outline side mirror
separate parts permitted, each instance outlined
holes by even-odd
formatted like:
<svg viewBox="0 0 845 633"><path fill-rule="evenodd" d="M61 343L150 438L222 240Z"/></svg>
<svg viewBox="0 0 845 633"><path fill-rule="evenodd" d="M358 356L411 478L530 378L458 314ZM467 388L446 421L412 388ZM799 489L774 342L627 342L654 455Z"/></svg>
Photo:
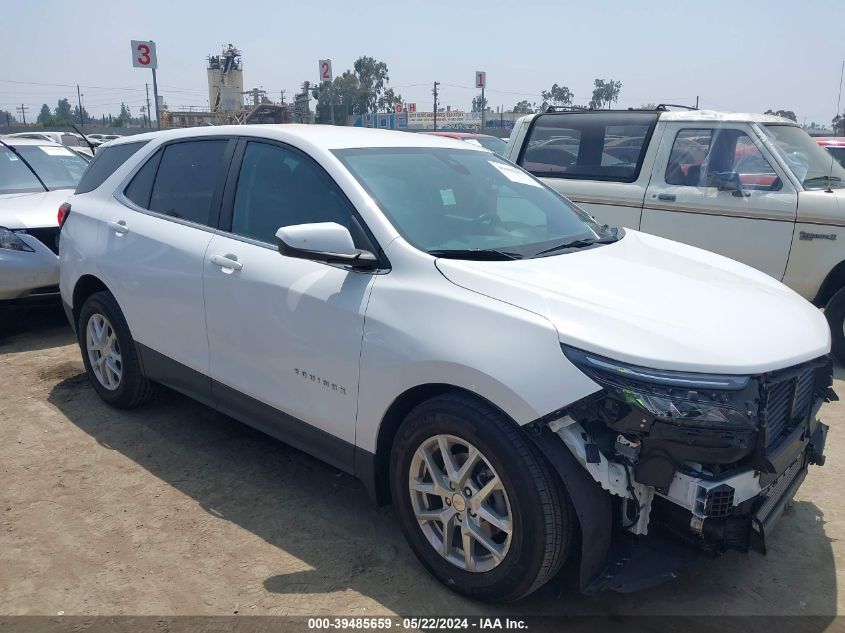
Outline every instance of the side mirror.
<svg viewBox="0 0 845 633"><path fill-rule="evenodd" d="M294 225L279 228L276 235L279 252L285 256L323 262L348 265L358 269L372 270L378 267L378 261L375 255L368 251L357 249L348 229L334 222L317 223Z"/></svg>

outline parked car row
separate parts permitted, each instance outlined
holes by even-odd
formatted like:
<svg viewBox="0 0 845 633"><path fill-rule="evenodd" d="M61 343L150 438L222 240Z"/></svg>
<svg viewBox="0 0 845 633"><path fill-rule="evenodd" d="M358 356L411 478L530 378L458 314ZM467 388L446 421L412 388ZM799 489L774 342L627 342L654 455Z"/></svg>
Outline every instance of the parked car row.
<svg viewBox="0 0 845 633"><path fill-rule="evenodd" d="M845 136L840 136L836 137L814 137L814 139L818 144L829 152L839 164L845 167Z"/></svg>
<svg viewBox="0 0 845 633"><path fill-rule="evenodd" d="M193 128L116 139L99 150L67 203L61 205L60 291L91 384L105 403L133 408L152 398L157 384L165 384L359 477L377 502L392 502L409 545L426 568L448 587L474 597L508 601L530 594L571 561L583 591L642 589L673 577L701 552L766 550L772 530L812 464L823 464L827 427L817 418L822 402L833 398L829 326L821 312L778 279L830 308L840 288L821 267L838 269L842 173L821 180L831 160L798 129L774 118L685 112L606 112L528 116L517 123L507 151L514 163L465 140L381 130L291 125ZM19 193L63 200L51 180ZM2 155L22 179L23 147ZM34 244L26 233L8 231L9 239Z"/></svg>

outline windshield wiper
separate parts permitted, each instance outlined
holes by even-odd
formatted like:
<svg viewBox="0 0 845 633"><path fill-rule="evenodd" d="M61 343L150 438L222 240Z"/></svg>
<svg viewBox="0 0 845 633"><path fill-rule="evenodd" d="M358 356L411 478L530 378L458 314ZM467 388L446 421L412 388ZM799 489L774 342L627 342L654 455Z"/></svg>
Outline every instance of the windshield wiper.
<svg viewBox="0 0 845 633"><path fill-rule="evenodd" d="M843 180L837 176L830 176L824 175L810 178L803 181L803 184L805 187L810 185L810 183L822 183L826 184L834 182L840 182Z"/></svg>
<svg viewBox="0 0 845 633"><path fill-rule="evenodd" d="M10 145L0 139L0 145L6 148L14 154L32 173L44 189L46 191L50 191L42 179L23 155L12 145Z"/></svg>
<svg viewBox="0 0 845 633"><path fill-rule="evenodd" d="M437 249L426 251L431 255L437 257L456 259L489 260L514 260L523 258L521 254L490 248L480 248L478 249Z"/></svg>
<svg viewBox="0 0 845 633"><path fill-rule="evenodd" d="M599 244L608 244L618 240L618 229L614 226L607 236L600 238L585 238L573 240L556 245L538 252L532 256L536 257L552 253L560 250L582 248Z"/></svg>

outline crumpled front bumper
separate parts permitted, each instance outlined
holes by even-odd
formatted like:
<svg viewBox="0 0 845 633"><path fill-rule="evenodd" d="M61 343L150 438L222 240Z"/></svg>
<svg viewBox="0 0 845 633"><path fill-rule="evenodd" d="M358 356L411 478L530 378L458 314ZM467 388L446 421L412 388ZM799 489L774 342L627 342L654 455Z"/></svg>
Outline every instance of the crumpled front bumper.
<svg viewBox="0 0 845 633"><path fill-rule="evenodd" d="M19 233L19 237L35 252L29 252L6 249L0 249L0 300L8 300L25 298L34 293L58 292L59 274L59 260L56 254L41 242L29 234Z"/></svg>

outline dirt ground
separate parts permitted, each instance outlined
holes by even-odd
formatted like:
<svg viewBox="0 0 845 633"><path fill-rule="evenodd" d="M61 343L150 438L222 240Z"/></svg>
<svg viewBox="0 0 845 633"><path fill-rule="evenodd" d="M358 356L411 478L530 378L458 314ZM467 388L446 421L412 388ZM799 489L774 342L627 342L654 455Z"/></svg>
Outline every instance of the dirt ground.
<svg viewBox="0 0 845 633"><path fill-rule="evenodd" d="M638 594L585 597L556 581L516 605L492 606L466 600L442 587L427 574L406 546L391 508L375 508L357 480L180 395L167 391L150 405L130 413L111 409L100 401L84 376L80 354L59 306L48 306L0 313L0 615L228 615L379 615L568 614L782 615L817 616L818 630L839 623L830 617L842 612L845 571L845 403L825 404L821 416L830 426L826 467L814 467L771 541L769 556L731 554L698 565L676 581ZM845 397L845 371L838 369L836 389Z"/></svg>

